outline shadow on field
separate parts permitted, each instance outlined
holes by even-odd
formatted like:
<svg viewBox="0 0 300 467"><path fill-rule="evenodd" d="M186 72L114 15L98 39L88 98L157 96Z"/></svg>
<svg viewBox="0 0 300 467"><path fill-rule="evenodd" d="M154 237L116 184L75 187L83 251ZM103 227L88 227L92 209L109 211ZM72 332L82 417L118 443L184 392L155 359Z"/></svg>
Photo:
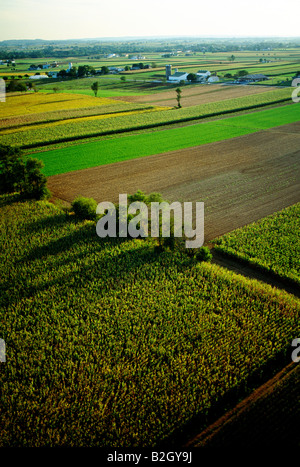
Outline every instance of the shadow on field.
<svg viewBox="0 0 300 467"><path fill-rule="evenodd" d="M96 233L96 221L78 221L72 216L63 213L33 222L28 223L25 228L27 232L34 232L36 237L40 237L44 244L40 246L34 246L29 253L19 258L16 263L21 265L23 273L17 280L19 284L14 283L8 278L3 285L2 303L11 305L27 298L32 298L37 294L56 286L65 289L85 290L88 283L99 283L99 292L98 297L102 296L123 284L128 283L128 275L134 276L137 270L144 266L155 263L160 256L154 251L154 245L142 239L99 238ZM51 239L51 235L56 228L60 233L60 238ZM170 267L169 258L165 263L166 268ZM181 266L184 268L188 265L182 262ZM47 263L47 272L45 268L43 263ZM161 255L170 255L166 252ZM165 267L160 263L161 269ZM189 257L186 262L190 262Z"/></svg>

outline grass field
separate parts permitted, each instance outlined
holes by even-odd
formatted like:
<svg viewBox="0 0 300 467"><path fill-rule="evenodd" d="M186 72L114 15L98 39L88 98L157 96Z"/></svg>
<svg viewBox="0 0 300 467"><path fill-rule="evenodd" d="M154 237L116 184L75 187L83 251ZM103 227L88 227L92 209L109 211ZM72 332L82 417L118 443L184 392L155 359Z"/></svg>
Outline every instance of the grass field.
<svg viewBox="0 0 300 467"><path fill-rule="evenodd" d="M247 261L251 264L259 266L267 271L275 272L281 277L291 279L300 285L300 269L299 265L300 249L299 241L300 219L300 203L285 209L259 221L232 232L214 241L215 246L217 250L237 257Z"/></svg>
<svg viewBox="0 0 300 467"><path fill-rule="evenodd" d="M92 118L87 122L73 121L62 126L52 125L33 128L31 127L23 127L21 132L18 128L12 130L4 128L0 133L1 142L5 144L11 144L21 146L27 148L68 141L81 138L98 136L146 128L152 128L158 126L195 120L243 110L250 109L282 102L290 101L290 90L285 89L236 98L180 109L163 109L157 108L158 112L152 112L145 114L141 111L139 115L123 115L113 119L104 119L95 122Z"/></svg>
<svg viewBox="0 0 300 467"><path fill-rule="evenodd" d="M217 142L145 157L141 157L82 170L73 171L49 177L48 186L55 198L62 199L70 203L79 195L94 198L98 203L104 200L118 202L119 193L133 193L139 187L146 193L155 191L161 193L165 199L172 201L191 202L203 201L205 205L205 241L209 241L219 236L271 214L299 201L300 185L299 173L300 169L300 122L287 125ZM56 163L61 163L61 157Z"/></svg>
<svg viewBox="0 0 300 467"><path fill-rule="evenodd" d="M94 223L89 221L77 222L47 202L11 203L11 198L1 197L1 220L1 307L3 311L0 332L6 343L7 359L0 376L1 392L1 446L141 446L152 446L165 439L197 413L201 418L204 427L208 410L232 390L232 401L251 389L250 376L259 375L279 357L285 361L291 340L299 330L300 306L295 298L261 283L248 280L210 264L191 262L185 254L165 252L157 256L150 241L104 241L96 236Z"/></svg>
<svg viewBox="0 0 300 467"><path fill-rule="evenodd" d="M178 128L133 136L126 136L115 139L111 139L76 145L68 148L38 153L34 156L44 161L45 166L44 171L47 176L120 161L196 146L227 139L294 122L299 121L299 111L297 105L289 105L284 107L265 110L241 116Z"/></svg>

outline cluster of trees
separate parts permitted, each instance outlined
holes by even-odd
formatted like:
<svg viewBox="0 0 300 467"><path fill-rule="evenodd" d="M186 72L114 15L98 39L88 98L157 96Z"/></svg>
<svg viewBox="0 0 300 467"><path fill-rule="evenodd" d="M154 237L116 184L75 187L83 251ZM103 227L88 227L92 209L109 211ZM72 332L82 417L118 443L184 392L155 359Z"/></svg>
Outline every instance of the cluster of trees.
<svg viewBox="0 0 300 467"><path fill-rule="evenodd" d="M27 157L25 158L20 149L12 146L0 144L0 194L18 192L22 198L41 199L50 197L50 192L47 187L47 177L40 171L43 167L43 162L35 158Z"/></svg>
<svg viewBox="0 0 300 467"><path fill-rule="evenodd" d="M7 81L6 86L6 92L25 92L29 89L31 89L37 92L37 89L34 83L30 82L24 82L23 80L19 79L15 79L14 77L9 81L8 82L6 77L4 77L5 81Z"/></svg>
<svg viewBox="0 0 300 467"><path fill-rule="evenodd" d="M59 78L64 79L69 78L73 79L79 77L77 78L82 78L86 76L93 75L97 73L94 67L93 67L89 65L81 65L77 67L73 66L68 72L65 70L60 70L57 75Z"/></svg>
<svg viewBox="0 0 300 467"><path fill-rule="evenodd" d="M174 233L174 219L170 217L170 236L164 236L162 230L162 218L160 215L159 226L159 235L157 238L158 243L155 248L155 251L159 253L165 250L178 251L184 252L193 259L200 261L211 261L212 255L208 247L204 247L187 249L184 245L185 241L183 237L176 237ZM85 219L92 220L99 220L102 216L97 214L97 202L92 198L77 196L71 204L71 209L77 218L81 220ZM148 207L152 202L161 203L165 202L160 193L154 192L147 195L139 189L136 193L128 196L129 203L140 202L144 203ZM116 235L119 235L119 219L121 215L118 203L115 207ZM127 226L134 217L132 214L127 214ZM141 227L141 219L137 224L138 231ZM136 238L140 239L144 238L141 234ZM149 220L148 230L149 232L151 225ZM128 239L131 238L128 231Z"/></svg>
<svg viewBox="0 0 300 467"><path fill-rule="evenodd" d="M232 75L231 73L227 73L223 76L226 78L241 78L247 75L248 75L248 74L247 70L239 70L236 74Z"/></svg>

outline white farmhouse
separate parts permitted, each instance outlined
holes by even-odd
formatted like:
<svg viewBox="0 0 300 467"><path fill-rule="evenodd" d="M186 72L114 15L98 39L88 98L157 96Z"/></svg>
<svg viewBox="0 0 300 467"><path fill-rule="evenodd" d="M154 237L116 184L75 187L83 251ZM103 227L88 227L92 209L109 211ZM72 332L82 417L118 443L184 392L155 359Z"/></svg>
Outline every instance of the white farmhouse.
<svg viewBox="0 0 300 467"><path fill-rule="evenodd" d="M215 83L219 81L219 77L217 76L210 76L207 80L208 83Z"/></svg>
<svg viewBox="0 0 300 467"><path fill-rule="evenodd" d="M204 82L206 82L209 77L211 76L211 72L206 70L199 70L196 74L197 77L197 81Z"/></svg>

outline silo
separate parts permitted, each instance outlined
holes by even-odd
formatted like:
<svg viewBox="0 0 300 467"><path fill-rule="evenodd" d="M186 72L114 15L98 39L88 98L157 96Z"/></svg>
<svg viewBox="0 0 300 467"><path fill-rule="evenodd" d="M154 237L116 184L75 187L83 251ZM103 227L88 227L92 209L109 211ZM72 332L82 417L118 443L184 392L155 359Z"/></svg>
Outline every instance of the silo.
<svg viewBox="0 0 300 467"><path fill-rule="evenodd" d="M172 65L166 65L166 75L167 81L171 75L171 73Z"/></svg>

